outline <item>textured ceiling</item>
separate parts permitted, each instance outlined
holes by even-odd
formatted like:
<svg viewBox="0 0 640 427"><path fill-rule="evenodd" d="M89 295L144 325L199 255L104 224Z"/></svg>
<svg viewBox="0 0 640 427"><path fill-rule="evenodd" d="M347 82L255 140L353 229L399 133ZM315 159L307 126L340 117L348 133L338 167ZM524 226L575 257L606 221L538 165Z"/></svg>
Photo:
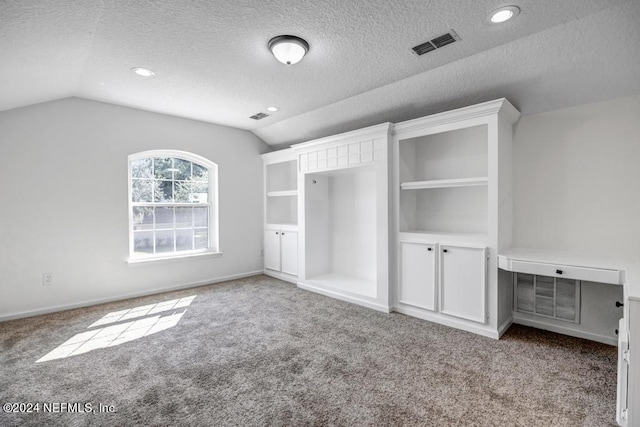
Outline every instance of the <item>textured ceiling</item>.
<svg viewBox="0 0 640 427"><path fill-rule="evenodd" d="M153 0L141 1L119 0L88 1L66 0L0 0L0 111L72 95L251 130L271 145L290 144L385 121L403 120L438 111L504 96L527 114L640 92L640 1L606 0L513 0L523 10L517 18L502 25L490 25L486 19L490 11L504 4L501 0L423 0L347 2L340 0L311 1L255 0ZM312 48L302 62L289 68L277 62L266 48L267 40L278 34L295 34L306 39ZM419 58L409 48L454 28L462 40ZM248 118L270 105L278 105L282 110L258 122ZM157 72L154 78L142 79L128 71L133 66L147 67Z"/></svg>

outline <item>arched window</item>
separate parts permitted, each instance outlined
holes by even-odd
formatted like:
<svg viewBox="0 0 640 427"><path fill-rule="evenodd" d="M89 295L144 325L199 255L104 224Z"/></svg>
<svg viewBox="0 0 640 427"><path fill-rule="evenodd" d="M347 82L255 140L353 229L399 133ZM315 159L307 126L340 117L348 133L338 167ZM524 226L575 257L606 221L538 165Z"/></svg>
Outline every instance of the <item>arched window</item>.
<svg viewBox="0 0 640 427"><path fill-rule="evenodd" d="M171 150L155 150L129 155L129 207L130 261L178 257L195 254L218 253L217 168L216 164L202 157L186 152Z"/></svg>

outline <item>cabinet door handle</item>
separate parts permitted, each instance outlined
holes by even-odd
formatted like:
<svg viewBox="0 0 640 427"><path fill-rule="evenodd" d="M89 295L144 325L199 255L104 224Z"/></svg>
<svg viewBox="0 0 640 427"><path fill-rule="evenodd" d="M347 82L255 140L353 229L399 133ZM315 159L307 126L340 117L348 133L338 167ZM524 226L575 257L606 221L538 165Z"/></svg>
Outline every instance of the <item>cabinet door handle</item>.
<svg viewBox="0 0 640 427"><path fill-rule="evenodd" d="M443 249L443 252L446 253L448 252L448 249Z"/></svg>
<svg viewBox="0 0 640 427"><path fill-rule="evenodd" d="M286 234L283 232L280 234L284 236Z"/></svg>
<svg viewBox="0 0 640 427"><path fill-rule="evenodd" d="M428 251L432 251L432 248L430 247L427 248Z"/></svg>
<svg viewBox="0 0 640 427"><path fill-rule="evenodd" d="M279 232L275 232L276 236L277 235L281 234Z"/></svg>
<svg viewBox="0 0 640 427"><path fill-rule="evenodd" d="M618 301L616 301L615 306L619 308L624 306L624 304Z"/></svg>
<svg viewBox="0 0 640 427"><path fill-rule="evenodd" d="M563 271L559 269L557 269L556 272L556 274L560 274L559 275L563 274Z"/></svg>

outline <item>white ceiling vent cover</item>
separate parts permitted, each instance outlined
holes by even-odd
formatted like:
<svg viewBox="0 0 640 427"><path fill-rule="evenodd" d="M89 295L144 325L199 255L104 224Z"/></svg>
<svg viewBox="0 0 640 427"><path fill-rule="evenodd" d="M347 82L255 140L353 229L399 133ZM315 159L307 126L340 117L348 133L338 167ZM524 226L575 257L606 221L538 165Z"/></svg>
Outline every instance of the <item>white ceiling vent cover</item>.
<svg viewBox="0 0 640 427"><path fill-rule="evenodd" d="M268 114L261 112L258 113L251 116L250 115L250 119L259 120L263 119L264 118L269 116Z"/></svg>
<svg viewBox="0 0 640 427"><path fill-rule="evenodd" d="M451 31L440 36L436 37L431 40L416 46L411 49L416 55L420 56L460 40L459 36L457 34L454 30L449 30Z"/></svg>

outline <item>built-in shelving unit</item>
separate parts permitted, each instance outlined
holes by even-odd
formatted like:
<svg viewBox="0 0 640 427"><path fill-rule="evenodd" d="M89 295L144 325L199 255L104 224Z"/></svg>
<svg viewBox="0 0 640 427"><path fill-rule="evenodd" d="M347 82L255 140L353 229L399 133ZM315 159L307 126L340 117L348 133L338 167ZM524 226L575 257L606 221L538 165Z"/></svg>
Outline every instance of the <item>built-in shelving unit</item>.
<svg viewBox="0 0 640 427"><path fill-rule="evenodd" d="M262 155L264 166L264 217L265 221L264 244L264 272L269 275L292 282L297 284L298 256L298 196L297 175L298 171L296 157L291 148Z"/></svg>
<svg viewBox="0 0 640 427"><path fill-rule="evenodd" d="M512 309L509 300L498 298L499 288L512 295L512 282L499 284L497 269L497 249L511 243L511 165L512 125L521 115L506 99L494 101L396 124L393 139L396 179L396 209L398 244L398 286L394 300L394 310L492 337L497 338L510 326ZM435 265L435 272L419 273L428 265ZM430 302L434 294L437 298L435 303Z"/></svg>
<svg viewBox="0 0 640 427"><path fill-rule="evenodd" d="M299 167L300 261L299 287L333 297L387 312L389 311L389 215L388 144L391 124L387 123L292 146L297 155Z"/></svg>
<svg viewBox="0 0 640 427"><path fill-rule="evenodd" d="M487 232L488 164L488 125L467 126L463 123L457 122L458 126L451 127L446 132L435 129L426 130L423 135L398 140L400 189L400 231L413 232L446 232L450 234L472 233L481 234Z"/></svg>

